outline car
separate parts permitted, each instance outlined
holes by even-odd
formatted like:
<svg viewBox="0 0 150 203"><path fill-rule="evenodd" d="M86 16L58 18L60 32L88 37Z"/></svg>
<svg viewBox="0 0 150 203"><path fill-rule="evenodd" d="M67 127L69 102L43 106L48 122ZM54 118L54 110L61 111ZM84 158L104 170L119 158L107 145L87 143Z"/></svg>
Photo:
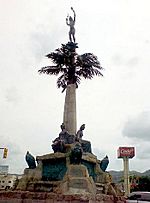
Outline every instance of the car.
<svg viewBox="0 0 150 203"><path fill-rule="evenodd" d="M126 203L149 203L150 201L150 192L138 191L134 192L132 192L129 196L126 201Z"/></svg>

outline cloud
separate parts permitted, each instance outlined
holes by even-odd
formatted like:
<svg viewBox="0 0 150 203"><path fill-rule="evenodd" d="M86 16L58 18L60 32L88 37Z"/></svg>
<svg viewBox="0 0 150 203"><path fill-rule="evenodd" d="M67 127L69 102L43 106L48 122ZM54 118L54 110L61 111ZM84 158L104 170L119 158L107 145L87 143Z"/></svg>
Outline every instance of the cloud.
<svg viewBox="0 0 150 203"><path fill-rule="evenodd" d="M123 64L124 62L122 56L118 54L115 54L112 58L112 63L117 66L119 66Z"/></svg>
<svg viewBox="0 0 150 203"><path fill-rule="evenodd" d="M127 56L123 56L120 54L116 54L112 57L112 61L114 65L119 66L123 66L121 65L125 66L128 66L133 67L137 65L138 65L138 64L140 60L138 56L129 56L125 55Z"/></svg>
<svg viewBox="0 0 150 203"><path fill-rule="evenodd" d="M99 159L101 160L102 159L107 155L105 151L106 150L95 148L92 149L93 152L98 158Z"/></svg>
<svg viewBox="0 0 150 203"><path fill-rule="evenodd" d="M129 119L125 124L122 132L124 136L131 138L135 138L139 140L141 140L150 141L150 111L148 111L140 113L137 117Z"/></svg>
<svg viewBox="0 0 150 203"><path fill-rule="evenodd" d="M129 58L126 63L126 65L133 67L134 66L138 65L139 61L139 57L135 56L130 58Z"/></svg>
<svg viewBox="0 0 150 203"><path fill-rule="evenodd" d="M37 30L32 32L30 36L30 44L32 51L33 54L38 61L43 57L49 52L55 48L55 46L56 42L53 40L49 41L51 40L48 39L53 38L52 34L49 30L49 33L44 26L45 25L39 25ZM53 33L54 35L54 30Z"/></svg>
<svg viewBox="0 0 150 203"><path fill-rule="evenodd" d="M19 94L17 88L13 86L11 87L6 90L5 97L6 101L12 103L17 103L18 102L20 98L19 99Z"/></svg>
<svg viewBox="0 0 150 203"><path fill-rule="evenodd" d="M148 159L149 161L150 157L150 144L148 143L141 143L140 146L139 145L136 149L137 153L137 158L139 159L143 159L141 160L146 159L144 160Z"/></svg>
<svg viewBox="0 0 150 203"><path fill-rule="evenodd" d="M8 154L6 159L1 159L0 162L1 165L8 165L9 167L9 172L12 173L23 173L23 170L26 166L24 159L24 151L22 147L18 144L16 144L15 140L11 140L9 137L9 139L4 136L2 136L0 137L1 141L1 147L6 147L8 150ZM3 156L3 151L2 149L0 153L1 157Z"/></svg>

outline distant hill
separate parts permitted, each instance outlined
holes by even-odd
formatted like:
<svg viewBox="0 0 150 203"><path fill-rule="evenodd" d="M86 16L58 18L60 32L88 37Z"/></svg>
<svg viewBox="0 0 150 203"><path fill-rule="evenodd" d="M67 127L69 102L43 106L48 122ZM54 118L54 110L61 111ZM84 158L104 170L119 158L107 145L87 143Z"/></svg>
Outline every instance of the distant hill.
<svg viewBox="0 0 150 203"><path fill-rule="evenodd" d="M112 175L113 181L113 182L117 183L118 182L123 178L123 171L118 171L110 170L112 171L107 171ZM144 172L143 173L135 171L131 171L130 170L129 175L144 176L150 176L150 170L148 170Z"/></svg>
<svg viewBox="0 0 150 203"><path fill-rule="evenodd" d="M143 175L148 176L150 176L150 170L148 170L144 172Z"/></svg>

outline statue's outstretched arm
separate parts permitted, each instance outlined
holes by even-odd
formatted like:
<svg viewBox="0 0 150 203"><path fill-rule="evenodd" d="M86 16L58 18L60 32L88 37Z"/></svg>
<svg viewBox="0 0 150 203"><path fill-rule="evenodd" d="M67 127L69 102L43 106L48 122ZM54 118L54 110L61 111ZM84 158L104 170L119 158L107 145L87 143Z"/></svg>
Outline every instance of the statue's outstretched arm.
<svg viewBox="0 0 150 203"><path fill-rule="evenodd" d="M76 14L72 6L71 9L73 11L74 15L74 23L76 19Z"/></svg>
<svg viewBox="0 0 150 203"><path fill-rule="evenodd" d="M66 23L69 27L70 24L68 22L68 15L66 19Z"/></svg>

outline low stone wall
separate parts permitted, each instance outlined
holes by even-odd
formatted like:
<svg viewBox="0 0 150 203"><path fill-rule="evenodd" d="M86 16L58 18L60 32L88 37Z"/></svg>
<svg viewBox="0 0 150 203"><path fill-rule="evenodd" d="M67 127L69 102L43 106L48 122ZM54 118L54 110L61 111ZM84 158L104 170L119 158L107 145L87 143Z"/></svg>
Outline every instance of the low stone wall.
<svg viewBox="0 0 150 203"><path fill-rule="evenodd" d="M125 198L123 197L118 197L114 199L114 197L112 196L107 195L99 194L94 197L93 198L90 194L76 195L61 195L63 194L58 195L51 193L41 192L37 192L19 191L6 191L2 192L1 190L0 195L0 203L125 203Z"/></svg>

